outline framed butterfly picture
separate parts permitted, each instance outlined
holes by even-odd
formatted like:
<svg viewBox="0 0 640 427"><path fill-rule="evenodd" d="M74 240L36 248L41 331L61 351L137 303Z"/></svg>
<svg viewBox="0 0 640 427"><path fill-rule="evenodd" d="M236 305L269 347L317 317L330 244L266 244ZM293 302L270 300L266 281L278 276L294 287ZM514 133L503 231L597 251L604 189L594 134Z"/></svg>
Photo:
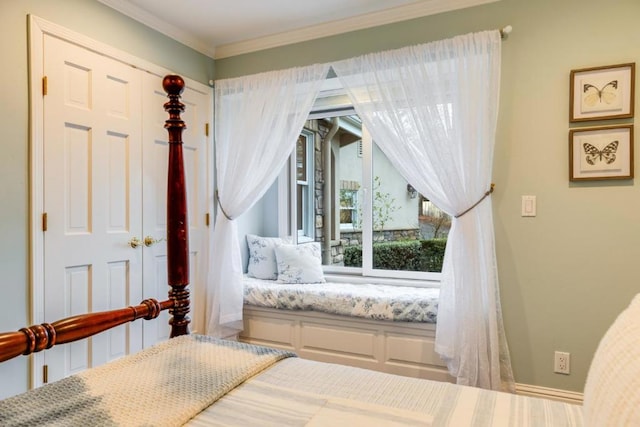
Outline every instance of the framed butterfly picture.
<svg viewBox="0 0 640 427"><path fill-rule="evenodd" d="M634 113L635 62L615 65L572 70L570 76L570 122L577 122L591 120L600 120L626 118L632 118Z"/></svg>
<svg viewBox="0 0 640 427"><path fill-rule="evenodd" d="M614 126L572 129L569 134L569 154L570 172L569 177L570 181L629 179L634 178L633 149L633 125L620 125Z"/></svg>

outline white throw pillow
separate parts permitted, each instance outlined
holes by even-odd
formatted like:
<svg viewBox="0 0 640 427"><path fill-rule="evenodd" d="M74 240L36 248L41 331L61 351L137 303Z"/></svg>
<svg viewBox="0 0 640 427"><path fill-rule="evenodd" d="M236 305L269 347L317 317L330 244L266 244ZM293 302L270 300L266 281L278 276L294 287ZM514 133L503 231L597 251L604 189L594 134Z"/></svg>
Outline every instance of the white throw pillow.
<svg viewBox="0 0 640 427"><path fill-rule="evenodd" d="M637 294L627 309L620 314L601 340L596 351L589 370L584 392L583 416L586 426L640 426L640 294Z"/></svg>
<svg viewBox="0 0 640 427"><path fill-rule="evenodd" d="M290 238L265 237L249 234L247 234L246 239L249 251L249 258L247 275L254 278L272 280L277 279L277 269L274 248L281 245L291 243Z"/></svg>
<svg viewBox="0 0 640 427"><path fill-rule="evenodd" d="M278 274L277 281L281 283L324 283L325 279L323 273L321 259L321 249L319 243L315 242L298 245L282 245L275 248Z"/></svg>

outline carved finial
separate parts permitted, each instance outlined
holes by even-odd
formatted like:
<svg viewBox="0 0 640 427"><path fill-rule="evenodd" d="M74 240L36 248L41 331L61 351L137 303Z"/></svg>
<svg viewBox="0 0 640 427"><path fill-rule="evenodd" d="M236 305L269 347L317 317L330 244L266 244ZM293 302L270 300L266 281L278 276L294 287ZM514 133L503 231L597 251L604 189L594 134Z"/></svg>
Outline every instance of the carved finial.
<svg viewBox="0 0 640 427"><path fill-rule="evenodd" d="M179 95L183 92L185 84L184 80L180 76L176 75L168 75L164 77L162 85L164 90L170 95Z"/></svg>
<svg viewBox="0 0 640 427"><path fill-rule="evenodd" d="M169 143L182 143L182 130L186 129L186 125L179 115L185 111L185 105L180 100L180 96L184 89L185 84L183 79L177 75L166 75L163 80L163 88L168 95L169 101L164 104L165 111L169 113L169 118L165 122L165 127L169 132Z"/></svg>

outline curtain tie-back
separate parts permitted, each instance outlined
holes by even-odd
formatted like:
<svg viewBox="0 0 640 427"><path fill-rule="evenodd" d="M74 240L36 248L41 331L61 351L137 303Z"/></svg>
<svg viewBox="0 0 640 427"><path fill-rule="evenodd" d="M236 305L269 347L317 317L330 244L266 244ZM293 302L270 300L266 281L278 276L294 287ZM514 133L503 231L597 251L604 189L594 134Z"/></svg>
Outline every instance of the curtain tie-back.
<svg viewBox="0 0 640 427"><path fill-rule="evenodd" d="M460 213L456 215L455 214L455 218L458 218L464 215L470 211L478 205L493 192L495 185L494 183L491 183L490 189L484 193L484 195L475 203L467 209Z"/></svg>
<svg viewBox="0 0 640 427"><path fill-rule="evenodd" d="M221 211L222 211L223 215L230 221L234 220L225 212L225 211L220 200L218 191L216 188L215 192L215 196Z"/></svg>

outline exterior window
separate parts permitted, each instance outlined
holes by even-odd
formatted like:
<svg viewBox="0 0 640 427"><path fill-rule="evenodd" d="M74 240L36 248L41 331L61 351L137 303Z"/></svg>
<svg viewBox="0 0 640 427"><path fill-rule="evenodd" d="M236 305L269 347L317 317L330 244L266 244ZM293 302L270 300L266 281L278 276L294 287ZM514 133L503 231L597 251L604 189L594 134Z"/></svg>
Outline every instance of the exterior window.
<svg viewBox="0 0 640 427"><path fill-rule="evenodd" d="M347 114L335 117L326 117L308 120L297 144L289 176L295 176L295 193L289 197L296 207L290 226L297 231L298 243L317 241L322 245L324 271L358 273L367 276L428 279L439 279L450 221L437 207L420 195L400 174L373 141L357 115Z"/></svg>
<svg viewBox="0 0 640 427"><path fill-rule="evenodd" d="M340 198L340 230L352 230L361 228L358 212L358 191L360 187L360 183L356 181L341 181Z"/></svg>
<svg viewBox="0 0 640 427"><path fill-rule="evenodd" d="M306 131L299 136L297 141L295 158L296 194L296 215L297 237L299 242L314 241L314 225L313 178L314 146L314 133Z"/></svg>

